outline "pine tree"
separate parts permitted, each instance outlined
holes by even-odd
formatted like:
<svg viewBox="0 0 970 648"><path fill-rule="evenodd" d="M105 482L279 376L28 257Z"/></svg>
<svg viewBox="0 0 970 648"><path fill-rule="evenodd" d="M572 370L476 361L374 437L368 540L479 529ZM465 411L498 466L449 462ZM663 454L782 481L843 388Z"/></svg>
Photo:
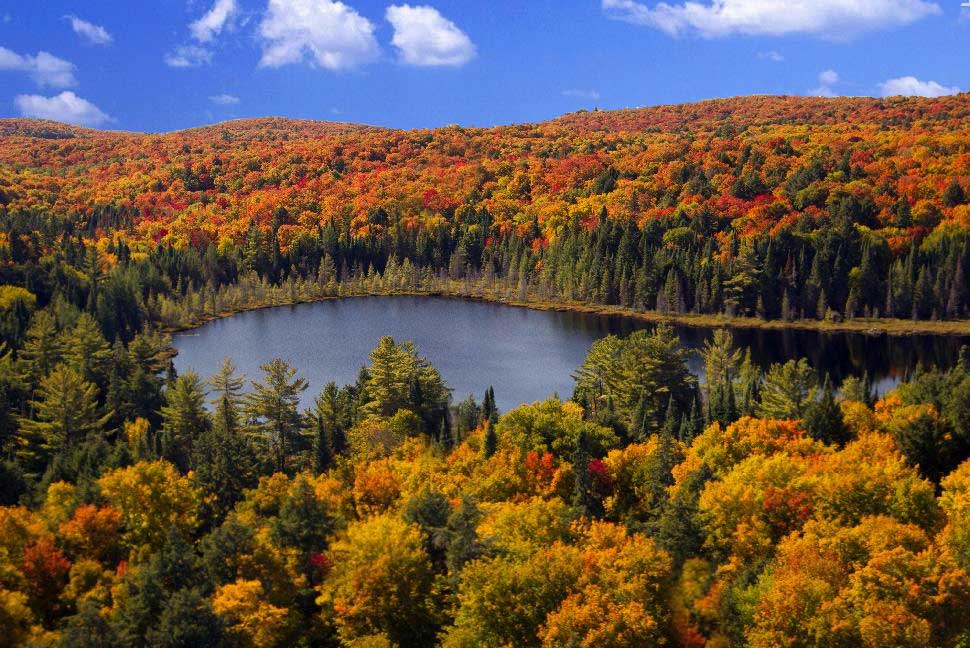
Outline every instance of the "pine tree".
<svg viewBox="0 0 970 648"><path fill-rule="evenodd" d="M493 456L497 450L498 444L498 439L494 423L490 417L486 422L482 448L482 456L486 460Z"/></svg>
<svg viewBox="0 0 970 648"><path fill-rule="evenodd" d="M241 394L246 377L237 375L234 362L229 358L225 358L218 372L209 379L208 384L210 386L213 397L210 401L215 408L213 423L215 428L226 434L237 434L239 430L239 417L244 404L244 400Z"/></svg>
<svg viewBox="0 0 970 648"><path fill-rule="evenodd" d="M185 473L188 469L194 441L209 429L210 421L205 405L205 394L202 381L195 372L189 371L176 379L166 390L165 395L166 404L161 408L162 419L160 445L161 455Z"/></svg>
<svg viewBox="0 0 970 648"><path fill-rule="evenodd" d="M834 391L827 377L823 385L820 399L811 403L806 409L803 425L809 436L824 443L841 445L849 441L849 430L845 423L842 411L836 400Z"/></svg>
<svg viewBox="0 0 970 648"><path fill-rule="evenodd" d="M102 414L98 406L96 386L84 380L78 372L64 365L58 365L41 382L35 394L38 399L30 401L32 416L20 420L20 427L23 453L35 459L50 457L64 449L77 445L89 435L101 430L110 418L110 413Z"/></svg>
<svg viewBox="0 0 970 648"><path fill-rule="evenodd" d="M482 416L484 420L491 420L497 413L497 409L495 401L494 391L492 386L490 386L486 389L482 404Z"/></svg>
<svg viewBox="0 0 970 648"><path fill-rule="evenodd" d="M297 370L281 359L275 359L259 367L264 373L264 382L252 384L253 390L246 398L245 413L255 422L251 429L254 435L268 446L272 456L275 470L285 473L290 467L290 460L297 447L303 427L303 423L298 408L300 394L307 389L308 383L303 377L295 378Z"/></svg>

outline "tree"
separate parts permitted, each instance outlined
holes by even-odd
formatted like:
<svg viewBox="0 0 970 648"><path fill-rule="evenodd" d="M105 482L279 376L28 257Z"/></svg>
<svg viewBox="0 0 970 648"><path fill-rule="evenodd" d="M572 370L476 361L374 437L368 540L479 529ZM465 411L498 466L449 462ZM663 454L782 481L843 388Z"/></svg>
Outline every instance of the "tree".
<svg viewBox="0 0 970 648"><path fill-rule="evenodd" d="M612 402L621 422L628 431L641 430L646 420L649 430L659 430L671 398L679 411L686 411L696 394L696 380L686 367L687 352L681 345L678 337L670 326L659 326L652 332L639 330L624 338L610 336L594 342L583 364L575 375L576 389L574 397L586 403L592 414L596 415Z"/></svg>
<svg viewBox="0 0 970 648"><path fill-rule="evenodd" d="M440 427L442 419L446 416L449 391L437 370L424 358L419 356L412 342L396 343L391 337L385 336L380 339L377 346L371 353L366 386L367 401L363 405L363 412L389 417L401 409L407 409L418 415L424 423L424 433L429 434L436 433Z"/></svg>
<svg viewBox="0 0 970 648"><path fill-rule="evenodd" d="M965 204L967 199L965 191L960 183L955 179L953 179L944 191L942 199L945 206L952 208L959 205Z"/></svg>
<svg viewBox="0 0 970 648"><path fill-rule="evenodd" d="M482 447L482 457L487 460L494 455L498 447L498 438L495 426L491 418L486 420L486 421Z"/></svg>
<svg viewBox="0 0 970 648"><path fill-rule="evenodd" d="M98 484L105 499L121 512L125 530L124 539L131 548L160 546L170 530L188 533L198 525L197 515L203 494L185 477L181 476L171 463L163 461L152 462L139 462L129 467L112 471L99 478Z"/></svg>
<svg viewBox="0 0 970 648"><path fill-rule="evenodd" d="M331 467L337 455L343 452L346 447L345 409L339 390L334 382L330 382L324 388L320 394L315 398L310 416L313 439L313 459L315 472L321 473Z"/></svg>
<svg viewBox="0 0 970 648"><path fill-rule="evenodd" d="M81 442L87 435L100 431L110 418L110 414L101 414L98 407L96 386L84 380L80 373L64 365L58 365L41 383L36 392L39 399L30 402L33 413L31 417L21 419L20 426L24 452L36 460L50 457Z"/></svg>
<svg viewBox="0 0 970 648"><path fill-rule="evenodd" d="M244 376L237 375L235 365L231 358L225 358L218 372L210 378L208 382L213 396L211 402L215 407L214 425L220 432L235 434L239 432L239 416L243 409L244 400L241 394L245 380Z"/></svg>
<svg viewBox="0 0 970 648"><path fill-rule="evenodd" d="M290 459L301 437L303 423L298 408L300 394L307 389L309 383L303 378L295 378L297 370L281 359L275 359L259 367L265 374L263 383L253 383L253 392L247 396L245 412L255 423L252 428L255 435L269 446L275 469L280 472L286 472L290 466Z"/></svg>
<svg viewBox="0 0 970 648"><path fill-rule="evenodd" d="M222 623L214 613L210 602L193 589L185 589L172 594L162 609L157 624L146 633L146 644L163 648L214 648L224 645L224 636Z"/></svg>
<svg viewBox="0 0 970 648"><path fill-rule="evenodd" d="M573 499L573 505L581 517L598 518L603 515L603 506L595 491L594 479L589 467L592 457L590 453L590 442L586 431L581 429L571 459L575 480Z"/></svg>
<svg viewBox="0 0 970 648"><path fill-rule="evenodd" d="M823 385L821 397L816 401L810 403L805 411L803 423L805 429L811 437L824 443L842 445L850 439L850 432L845 423L842 411L836 400L834 392L827 378Z"/></svg>
<svg viewBox="0 0 970 648"><path fill-rule="evenodd" d="M61 338L58 334L57 325L53 316L48 310L43 310L34 314L27 332L24 344L19 354L19 359L25 362L32 382L36 383L49 374L62 359L63 347Z"/></svg>
<svg viewBox="0 0 970 648"><path fill-rule="evenodd" d="M757 407L758 416L763 418L786 419L802 419L811 403L815 401L817 386L815 374L805 359L772 365L769 369L761 386L760 401Z"/></svg>
<svg viewBox="0 0 970 648"><path fill-rule="evenodd" d="M205 407L205 395L202 382L196 373L189 371L179 377L165 391L166 404L161 408L162 421L160 445L162 457L171 462L183 472L188 470L194 442L209 429L211 422Z"/></svg>
<svg viewBox="0 0 970 648"><path fill-rule="evenodd" d="M345 535L332 546L334 570L320 587L321 596L318 602L324 608L333 607L340 636L346 642L376 634L384 634L397 646L433 646L437 629L431 605L432 571L419 528L387 515L372 517L350 525Z"/></svg>

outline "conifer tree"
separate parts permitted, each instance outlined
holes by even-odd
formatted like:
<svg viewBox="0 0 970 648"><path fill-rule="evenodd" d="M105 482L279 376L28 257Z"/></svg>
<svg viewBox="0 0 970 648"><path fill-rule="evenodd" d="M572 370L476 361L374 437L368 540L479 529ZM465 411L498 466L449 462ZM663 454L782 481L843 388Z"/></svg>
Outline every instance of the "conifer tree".
<svg viewBox="0 0 970 648"><path fill-rule="evenodd" d="M298 409L300 394L307 389L308 383L303 377L296 377L297 370L281 359L275 359L259 367L264 373L263 382L252 383L253 390L246 398L245 413L255 422L252 426L252 432L257 439L266 444L271 453L274 469L280 472L285 472L290 469L292 456L297 448L303 428L303 422Z"/></svg>
<svg viewBox="0 0 970 648"><path fill-rule="evenodd" d="M20 420L22 452L35 459L45 458L78 444L88 436L102 429L110 418L110 413L103 414L98 406L96 386L84 380L78 372L64 365L58 365L40 384L35 393L35 400L30 401L31 415Z"/></svg>

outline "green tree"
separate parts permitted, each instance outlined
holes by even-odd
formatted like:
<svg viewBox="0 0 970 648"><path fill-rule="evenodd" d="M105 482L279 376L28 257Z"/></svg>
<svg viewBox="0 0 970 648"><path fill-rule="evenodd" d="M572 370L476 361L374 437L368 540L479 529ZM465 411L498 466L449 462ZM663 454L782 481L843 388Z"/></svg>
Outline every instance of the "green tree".
<svg viewBox="0 0 970 648"><path fill-rule="evenodd" d="M245 410L247 415L255 422L252 426L252 431L257 438L266 443L272 456L275 470L285 473L290 467L290 460L300 441L303 428L303 421L298 409L300 394L308 388L308 382L302 377L296 378L297 370L281 359L275 359L259 367L264 373L264 381L260 383L253 382L253 392L247 395Z"/></svg>
<svg viewBox="0 0 970 648"><path fill-rule="evenodd" d="M241 393L245 382L245 377L237 374L235 365L231 358L225 358L218 372L211 377L208 382L213 397L210 401L215 408L213 423L216 429L223 433L234 434L239 432L239 417L243 409L244 401Z"/></svg>
<svg viewBox="0 0 970 648"><path fill-rule="evenodd" d="M803 419L810 404L815 401L817 389L816 375L804 358L797 360L790 360L783 364L775 364L770 367L761 386L760 399L757 408L758 416L762 418L787 419Z"/></svg>
<svg viewBox="0 0 970 648"><path fill-rule="evenodd" d="M162 457L170 461L184 472L188 470L194 442L210 428L210 417L205 409L205 394L202 381L196 373L189 371L179 377L164 392L166 404L161 408L162 421L160 445Z"/></svg>
<svg viewBox="0 0 970 648"><path fill-rule="evenodd" d="M96 386L88 382L76 371L64 365L58 365L41 383L35 393L37 399L30 401L31 416L20 419L20 427L23 451L35 459L47 458L84 440L86 436L102 429L111 417L110 413L102 414L98 405Z"/></svg>
<svg viewBox="0 0 970 648"><path fill-rule="evenodd" d="M850 431L845 423L843 414L828 379L825 379L821 393L821 397L816 401L810 403L806 409L803 424L805 429L811 437L828 444L835 444L842 445L850 439Z"/></svg>
<svg viewBox="0 0 970 648"><path fill-rule="evenodd" d="M425 424L425 433L432 434L439 430L442 418L447 415L447 405L449 391L437 370L423 357L419 356L412 342L396 343L389 335L381 338L377 346L371 353L366 386L367 401L362 405L365 413L389 417L401 409L407 409L418 415Z"/></svg>
<svg viewBox="0 0 970 648"><path fill-rule="evenodd" d="M61 342L64 362L79 372L88 381L101 387L106 386L108 370L112 357L111 349L94 318L87 313L81 313L73 328L64 331L61 335Z"/></svg>

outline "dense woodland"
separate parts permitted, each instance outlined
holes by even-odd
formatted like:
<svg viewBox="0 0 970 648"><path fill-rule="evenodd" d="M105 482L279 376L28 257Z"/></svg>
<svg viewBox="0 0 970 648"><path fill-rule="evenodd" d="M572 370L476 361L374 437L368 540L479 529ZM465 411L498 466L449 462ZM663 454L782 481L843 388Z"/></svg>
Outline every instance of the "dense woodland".
<svg viewBox="0 0 970 648"><path fill-rule="evenodd" d="M970 94L939 98L851 99L752 97L628 111L576 113L540 124L478 129L456 127L411 131L278 119L246 120L163 135L106 133L29 120L0 120L0 215L28 218L51 215L76 217L86 236L97 240L109 266L117 260L107 248L120 237L134 254L148 254L157 247L187 250L223 267L214 280L229 280L237 273L255 273L272 283L316 277L325 259L339 279L383 272L390 263L456 279L495 277L517 290L533 290L549 301L568 300L666 312L745 315L772 319L870 317L933 319L966 317L970 303L965 277L970 259L966 238L970 222ZM202 288L198 274L179 289Z"/></svg>
<svg viewBox="0 0 970 648"><path fill-rule="evenodd" d="M400 290L492 288L500 293L678 311L751 313L773 318L874 316L961 317L969 306L963 285L970 179L967 97L935 100L834 100L753 98L629 112L577 114L536 126L415 132L263 120L157 136L97 133L40 122L0 122L0 645L129 646L965 646L970 640L970 351L945 370L924 370L877 399L863 375L834 384L802 360L761 369L720 330L702 351L708 381L699 385L673 332L665 327L597 341L575 372L575 393L498 412L493 390L456 403L443 377L410 342L383 338L352 385L328 384L301 410L307 384L295 367L274 359L255 376L240 376L229 358L216 376L175 375L167 331L220 313L274 303Z"/></svg>

